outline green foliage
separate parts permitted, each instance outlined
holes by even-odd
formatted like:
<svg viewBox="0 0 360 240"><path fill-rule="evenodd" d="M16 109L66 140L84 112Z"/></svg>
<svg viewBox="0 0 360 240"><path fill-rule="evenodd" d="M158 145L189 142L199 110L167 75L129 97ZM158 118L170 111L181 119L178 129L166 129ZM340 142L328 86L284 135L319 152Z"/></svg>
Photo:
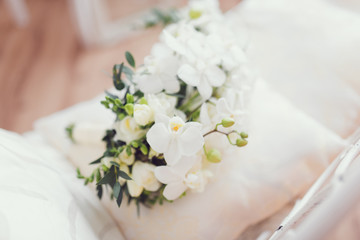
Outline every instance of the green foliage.
<svg viewBox="0 0 360 240"><path fill-rule="evenodd" d="M75 141L73 137L73 130L75 126L75 124L72 124L68 125L65 129L65 130L69 139L74 143L75 143Z"/></svg>
<svg viewBox="0 0 360 240"><path fill-rule="evenodd" d="M145 28L148 28L153 27L157 25L161 25L164 26L169 25L169 24L178 22L179 20L178 12L174 9L165 10L163 11L159 9L153 9L152 12L151 17L147 20L145 22Z"/></svg>
<svg viewBox="0 0 360 240"><path fill-rule="evenodd" d="M135 68L135 61L131 53L127 51L126 50L125 56L128 63L128 64L134 68Z"/></svg>

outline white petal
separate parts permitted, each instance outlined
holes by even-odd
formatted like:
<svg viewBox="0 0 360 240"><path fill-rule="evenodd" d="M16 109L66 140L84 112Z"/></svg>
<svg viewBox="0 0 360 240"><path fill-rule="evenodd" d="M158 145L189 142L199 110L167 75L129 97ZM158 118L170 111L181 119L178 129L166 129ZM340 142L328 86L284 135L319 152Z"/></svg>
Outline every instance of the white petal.
<svg viewBox="0 0 360 240"><path fill-rule="evenodd" d="M204 139L200 129L197 127L191 126L186 129L182 134L180 138L181 149L182 151L182 155L189 156L196 154L203 146L204 142Z"/></svg>
<svg viewBox="0 0 360 240"><path fill-rule="evenodd" d="M158 166L160 167L156 167L154 171L156 177L161 183L168 184L172 182L181 181L182 181L182 177L177 173L175 172L173 168L166 166Z"/></svg>
<svg viewBox="0 0 360 240"><path fill-rule="evenodd" d="M202 80L199 86L197 86L197 88L200 94L204 101L205 100L206 100L210 98L212 94L212 87L206 80Z"/></svg>
<svg viewBox="0 0 360 240"><path fill-rule="evenodd" d="M168 184L165 188L163 194L168 200L174 200L178 198L187 188L185 184L182 183L182 181L178 181L180 182L176 182Z"/></svg>
<svg viewBox="0 0 360 240"><path fill-rule="evenodd" d="M187 51L188 52L186 48L166 30L163 30L162 34L165 43L168 47L177 52L181 54L182 55L186 55Z"/></svg>
<svg viewBox="0 0 360 240"><path fill-rule="evenodd" d="M163 85L166 92L169 93L176 93L180 90L180 86L179 81L175 79L175 78L174 76L172 80L168 79L165 81L163 81ZM170 77L168 76L164 76L168 78Z"/></svg>
<svg viewBox="0 0 360 240"><path fill-rule="evenodd" d="M223 70L216 66L212 66L207 68L206 69L204 73L204 74L207 80L210 84L211 85L215 87L218 87L223 85L226 79L226 76Z"/></svg>
<svg viewBox="0 0 360 240"><path fill-rule="evenodd" d="M147 184L144 186L145 190L150 191L156 191L160 188L162 184L158 181L157 180L155 181L150 182L152 183Z"/></svg>
<svg viewBox="0 0 360 240"><path fill-rule="evenodd" d="M163 125L167 126L170 120L170 117L167 116L163 114L157 114L155 117L155 121L157 124L160 123L165 124Z"/></svg>
<svg viewBox="0 0 360 240"><path fill-rule="evenodd" d="M178 77L186 83L192 86L196 86L199 84L200 76L200 75L196 69L191 66L187 64L183 64L178 71Z"/></svg>
<svg viewBox="0 0 360 240"><path fill-rule="evenodd" d="M199 161L201 161L201 157L198 155L195 155L191 156L185 156L180 159L177 164L172 167L173 171L180 176L182 176L182 180L191 168Z"/></svg>
<svg viewBox="0 0 360 240"><path fill-rule="evenodd" d="M146 136L147 140L147 141L154 150L159 153L164 153L168 148L170 140L170 134L165 124L161 123L155 123L149 130Z"/></svg>
<svg viewBox="0 0 360 240"><path fill-rule="evenodd" d="M149 75L142 75L138 80L138 84L141 91L145 93L157 93L162 91L163 90L163 86L162 81L155 76Z"/></svg>
<svg viewBox="0 0 360 240"><path fill-rule="evenodd" d="M169 144L167 149L164 153L164 157L167 164L167 165L172 166L177 163L181 156L181 152L182 152L178 143L178 141L177 139L173 139Z"/></svg>
<svg viewBox="0 0 360 240"><path fill-rule="evenodd" d="M224 99L226 98L220 98L217 103L216 106L217 111L218 113L227 114L231 114L232 111L231 110L229 107L229 106L226 100Z"/></svg>
<svg viewBox="0 0 360 240"><path fill-rule="evenodd" d="M127 181L127 184L130 196L135 197L139 197L143 190L143 187L136 184L135 181L131 180Z"/></svg>
<svg viewBox="0 0 360 240"><path fill-rule="evenodd" d="M210 125L211 123L211 121L208 111L207 103L203 103L200 110L200 122L205 125Z"/></svg>

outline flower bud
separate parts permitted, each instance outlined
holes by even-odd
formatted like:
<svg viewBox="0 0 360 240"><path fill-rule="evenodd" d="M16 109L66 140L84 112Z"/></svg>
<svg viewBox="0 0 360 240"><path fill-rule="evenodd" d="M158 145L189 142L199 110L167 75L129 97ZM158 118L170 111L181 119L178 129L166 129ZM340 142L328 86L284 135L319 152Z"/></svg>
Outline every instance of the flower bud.
<svg viewBox="0 0 360 240"><path fill-rule="evenodd" d="M223 120L222 118L221 125L226 128L233 126L235 124L235 120L232 118L224 118Z"/></svg>
<svg viewBox="0 0 360 240"><path fill-rule="evenodd" d="M200 11L194 10L190 10L189 15L190 19L195 19L199 18L202 14L202 12Z"/></svg>
<svg viewBox="0 0 360 240"><path fill-rule="evenodd" d="M144 104L135 104L134 109L134 118L137 124L144 126L150 123L154 120L154 115L152 110L148 105Z"/></svg>
<svg viewBox="0 0 360 240"><path fill-rule="evenodd" d="M244 132L241 132L240 135L242 138L248 138L248 134Z"/></svg>
<svg viewBox="0 0 360 240"><path fill-rule="evenodd" d="M133 95L132 95L128 93L127 93L126 97L127 103L134 103L134 99Z"/></svg>
<svg viewBox="0 0 360 240"><path fill-rule="evenodd" d="M247 145L248 141L244 139L239 138L236 140L236 144L238 147L242 147L246 145Z"/></svg>
<svg viewBox="0 0 360 240"><path fill-rule="evenodd" d="M127 114L131 116L133 113L134 109L134 105L130 103L125 105L125 110L127 113Z"/></svg>
<svg viewBox="0 0 360 240"><path fill-rule="evenodd" d="M218 150L213 148L214 149L209 150L206 155L207 158L209 162L216 163L217 163L221 162L222 158L221 154Z"/></svg>

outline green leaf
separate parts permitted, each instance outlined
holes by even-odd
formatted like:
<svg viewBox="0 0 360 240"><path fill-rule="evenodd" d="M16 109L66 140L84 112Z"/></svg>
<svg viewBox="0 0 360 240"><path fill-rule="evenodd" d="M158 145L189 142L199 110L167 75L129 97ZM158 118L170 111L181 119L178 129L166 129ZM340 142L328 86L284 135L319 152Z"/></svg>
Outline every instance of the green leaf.
<svg viewBox="0 0 360 240"><path fill-rule="evenodd" d="M126 76L129 81L133 83L132 81L133 77L133 72L129 67L125 66L123 66L123 72Z"/></svg>
<svg viewBox="0 0 360 240"><path fill-rule="evenodd" d="M125 87L125 83L121 80L121 75L124 64L125 63L122 63L119 68L119 70L117 70L117 66L116 64L113 68L113 83L115 87L117 90L121 90Z"/></svg>
<svg viewBox="0 0 360 240"><path fill-rule="evenodd" d="M97 185L106 184L110 184L110 185L116 181L116 177L113 169L113 166L108 172L97 184Z"/></svg>
<svg viewBox="0 0 360 240"><path fill-rule="evenodd" d="M122 200L123 196L123 192L122 188L120 188L119 193L119 194L116 201L118 206L119 207L120 207Z"/></svg>
<svg viewBox="0 0 360 240"><path fill-rule="evenodd" d="M99 182L101 178L101 175L99 167L96 172L96 182Z"/></svg>
<svg viewBox="0 0 360 240"><path fill-rule="evenodd" d="M126 59L130 66L133 66L131 67L135 68L135 61L131 53L127 51L126 50L125 57L126 55Z"/></svg>
<svg viewBox="0 0 360 240"><path fill-rule="evenodd" d="M89 165L96 164L100 163L102 159L103 157L104 159L104 155L99 158L90 163Z"/></svg>
<svg viewBox="0 0 360 240"><path fill-rule="evenodd" d="M117 162L111 161L110 162L111 164L120 168L120 166Z"/></svg>
<svg viewBox="0 0 360 240"><path fill-rule="evenodd" d="M75 126L75 124L72 124L68 125L65 129L65 130L67 134L67 135L72 142L75 143L75 139L73 137L73 130Z"/></svg>
<svg viewBox="0 0 360 240"><path fill-rule="evenodd" d="M96 188L97 191L97 195L100 200L102 198L103 190L102 186L100 185L99 184Z"/></svg>
<svg viewBox="0 0 360 240"><path fill-rule="evenodd" d="M148 153L148 149L146 145L144 144L142 144L140 148L141 152L145 155L149 154Z"/></svg>
<svg viewBox="0 0 360 240"><path fill-rule="evenodd" d="M126 147L126 152L128 156L131 156L132 154L131 147L129 146Z"/></svg>
<svg viewBox="0 0 360 240"><path fill-rule="evenodd" d="M116 199L118 198L120 193L121 187L120 183L118 182L116 182L113 188L113 194Z"/></svg>
<svg viewBox="0 0 360 240"><path fill-rule="evenodd" d="M125 172L119 169L118 168L118 173L117 171L118 176L124 179L128 180L132 180L132 178Z"/></svg>

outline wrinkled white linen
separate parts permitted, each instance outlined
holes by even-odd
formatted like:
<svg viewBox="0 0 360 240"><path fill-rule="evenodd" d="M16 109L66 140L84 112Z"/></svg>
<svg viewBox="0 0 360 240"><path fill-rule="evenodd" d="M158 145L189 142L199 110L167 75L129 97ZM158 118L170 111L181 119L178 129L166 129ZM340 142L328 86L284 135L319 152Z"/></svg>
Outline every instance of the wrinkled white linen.
<svg viewBox="0 0 360 240"><path fill-rule="evenodd" d="M41 143L41 137L33 133L26 138L0 129L0 239L8 240L29 239L43 240L54 239L64 240L69 239L123 239L121 234L116 224L103 207L93 193L75 178L74 169L63 156L47 145Z"/></svg>
<svg viewBox="0 0 360 240"><path fill-rule="evenodd" d="M127 239L195 239L233 239L237 236L247 227L271 215L307 188L344 144L342 139L297 109L284 98L272 90L264 82L260 81L255 87L249 114L249 145L245 148L227 152L222 163L217 166L215 176L206 187L205 192L199 194L195 193L178 200L171 204L167 203L163 206L156 206L152 209L141 208L141 218L136 217L136 206L123 204L120 209L106 197L103 202L117 221ZM36 125L36 130L49 139L58 139L58 143L67 142L51 130L66 126L70 122L78 122L79 116L91 122L91 115L100 115L92 107L98 103L96 99L55 114L51 117L40 120ZM89 162L99 157L101 153L89 152L94 146L74 145L67 152L71 160L84 171L90 172Z"/></svg>
<svg viewBox="0 0 360 240"><path fill-rule="evenodd" d="M360 70L359 66L360 58L360 18L359 14L337 6L334 1L316 0L250 0L243 3L229 13L228 17L234 24L238 30L248 34L248 47L247 52L254 65L258 67L260 75L273 87L287 98L296 106L327 127L341 136L348 137L360 124Z"/></svg>

